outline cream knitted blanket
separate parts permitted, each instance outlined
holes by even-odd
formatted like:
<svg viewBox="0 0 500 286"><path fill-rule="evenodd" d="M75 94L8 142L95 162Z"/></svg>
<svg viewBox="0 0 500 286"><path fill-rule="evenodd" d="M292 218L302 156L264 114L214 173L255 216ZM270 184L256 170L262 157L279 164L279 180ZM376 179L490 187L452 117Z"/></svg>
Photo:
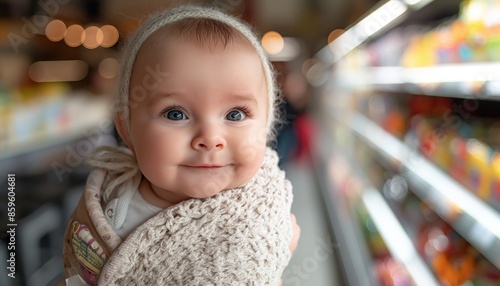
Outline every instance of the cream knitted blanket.
<svg viewBox="0 0 500 286"><path fill-rule="evenodd" d="M191 199L166 209L150 219L131 233L114 251L105 264L99 276L98 285L276 285L291 256L289 248L293 233L290 218L290 211L292 200L292 188L284 173L277 166L277 156L275 152L268 149L262 166L255 177L241 187L224 191L211 198L203 199Z"/></svg>

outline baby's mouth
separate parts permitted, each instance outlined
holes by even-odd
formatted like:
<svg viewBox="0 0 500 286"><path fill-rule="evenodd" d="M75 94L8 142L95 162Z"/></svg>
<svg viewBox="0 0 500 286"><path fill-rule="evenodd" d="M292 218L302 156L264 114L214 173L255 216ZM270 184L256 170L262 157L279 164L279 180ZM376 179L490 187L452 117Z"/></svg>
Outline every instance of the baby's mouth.
<svg viewBox="0 0 500 286"><path fill-rule="evenodd" d="M185 165L188 167L192 168L209 169L215 169L224 167L226 165L212 164L201 164L199 165Z"/></svg>
<svg viewBox="0 0 500 286"><path fill-rule="evenodd" d="M198 166L192 166L195 168L206 168L210 169L221 168L224 166L218 165L202 165Z"/></svg>

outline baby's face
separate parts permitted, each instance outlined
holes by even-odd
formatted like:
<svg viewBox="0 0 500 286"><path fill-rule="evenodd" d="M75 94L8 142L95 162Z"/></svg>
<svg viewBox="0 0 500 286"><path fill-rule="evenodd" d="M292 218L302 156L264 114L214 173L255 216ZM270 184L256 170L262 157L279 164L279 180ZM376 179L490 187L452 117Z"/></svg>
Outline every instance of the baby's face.
<svg viewBox="0 0 500 286"><path fill-rule="evenodd" d="M260 60L256 52L250 46L240 43L231 43L226 47L205 48L189 42L170 39L164 43L148 48L143 47L139 53L133 71L130 87L130 113L131 131L128 144L136 155L140 169L157 196L167 201L178 201L189 198L203 198L212 196L223 190L240 186L254 176L262 164L266 146L267 98L266 82Z"/></svg>

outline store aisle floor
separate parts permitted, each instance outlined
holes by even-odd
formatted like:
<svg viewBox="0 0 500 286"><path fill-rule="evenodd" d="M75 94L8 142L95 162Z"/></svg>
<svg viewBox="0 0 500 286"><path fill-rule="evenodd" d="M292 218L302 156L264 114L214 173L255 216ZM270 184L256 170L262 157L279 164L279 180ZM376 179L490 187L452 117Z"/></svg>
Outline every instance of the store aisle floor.
<svg viewBox="0 0 500 286"><path fill-rule="evenodd" d="M330 230L328 217L324 206L323 199L315 179L313 170L309 164L301 162L292 162L285 167L287 176L293 185L294 201L292 207L292 212L294 213L301 228L301 236L297 249L283 275L283 286L313 285L316 286L331 285L335 286L340 285L335 255L336 249L336 245Z"/></svg>

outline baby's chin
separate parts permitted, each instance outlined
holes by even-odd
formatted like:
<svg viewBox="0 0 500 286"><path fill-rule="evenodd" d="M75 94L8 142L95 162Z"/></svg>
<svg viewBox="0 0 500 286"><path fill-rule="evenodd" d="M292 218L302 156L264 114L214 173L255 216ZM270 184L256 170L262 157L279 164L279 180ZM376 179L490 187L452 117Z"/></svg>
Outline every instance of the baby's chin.
<svg viewBox="0 0 500 286"><path fill-rule="evenodd" d="M177 177L176 181L166 182L158 181L157 184L153 183L156 187L157 185L156 192L161 193L163 192L166 196L158 195L161 197L168 197L182 199L187 199L191 198L202 199L212 197L222 192L241 187L249 182L258 172L258 167L253 170L249 169L245 172L239 172L233 168L229 171L224 171L222 167L221 170L197 170L195 174L191 173L189 177ZM212 174L209 176L205 175L208 171Z"/></svg>
<svg viewBox="0 0 500 286"><path fill-rule="evenodd" d="M247 180L242 182L234 182L225 186L221 186L213 182L210 182L197 187L193 186L190 188L190 192L184 193L189 197L198 199L202 199L209 198L215 196L220 193L232 190L241 187L246 184Z"/></svg>
<svg viewBox="0 0 500 286"><path fill-rule="evenodd" d="M192 198L203 199L212 197L222 192L228 191L237 187L239 186L237 186L231 187L233 186L229 186L221 188L221 187L214 184L207 184L197 190L193 190L195 191L191 196Z"/></svg>

